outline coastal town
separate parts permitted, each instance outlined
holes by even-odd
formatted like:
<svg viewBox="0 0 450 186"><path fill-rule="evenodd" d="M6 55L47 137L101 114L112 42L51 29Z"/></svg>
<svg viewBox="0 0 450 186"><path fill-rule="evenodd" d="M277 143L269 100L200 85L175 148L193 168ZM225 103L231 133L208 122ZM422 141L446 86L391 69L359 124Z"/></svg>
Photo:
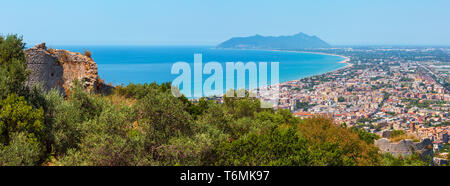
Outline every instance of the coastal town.
<svg viewBox="0 0 450 186"><path fill-rule="evenodd" d="M428 139L432 140L434 152L448 154L448 145L450 125L450 119L449 114L450 110L449 71L449 50L432 48L407 49L395 49L377 48L363 49L342 48L338 49L317 49L305 52L316 52L347 56L346 60L347 66L336 71L324 74L287 82L280 84L279 104L276 109L289 109L296 117L305 118L315 115L326 115L332 117L336 123L349 127L355 127L376 134L381 137L388 138L390 133L394 131L403 131L407 137L417 141ZM262 96L260 100L266 100Z"/></svg>

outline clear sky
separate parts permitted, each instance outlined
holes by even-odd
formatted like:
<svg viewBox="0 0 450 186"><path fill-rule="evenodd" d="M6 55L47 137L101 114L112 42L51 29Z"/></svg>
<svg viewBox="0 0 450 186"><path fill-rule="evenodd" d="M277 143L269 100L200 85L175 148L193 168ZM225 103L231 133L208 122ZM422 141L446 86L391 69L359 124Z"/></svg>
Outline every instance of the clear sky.
<svg viewBox="0 0 450 186"><path fill-rule="evenodd" d="M214 45L235 36L248 36L257 34L266 35L290 35L302 32L312 35L316 35L331 44L338 45L354 44L363 45L450 45L450 0L445 0L0 0L0 34L17 33L23 35L26 42L30 44L45 42L55 45Z"/></svg>

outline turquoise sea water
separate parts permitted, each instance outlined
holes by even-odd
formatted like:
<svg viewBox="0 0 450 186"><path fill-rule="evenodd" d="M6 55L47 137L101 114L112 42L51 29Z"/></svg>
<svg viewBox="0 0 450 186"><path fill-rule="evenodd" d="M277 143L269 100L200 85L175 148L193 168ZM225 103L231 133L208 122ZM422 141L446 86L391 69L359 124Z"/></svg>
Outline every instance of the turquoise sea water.
<svg viewBox="0 0 450 186"><path fill-rule="evenodd" d="M267 62L270 68L270 62L279 62L279 81L284 82L332 71L345 66L347 64L339 63L343 58L336 56L302 53L275 51L247 50L232 50L214 49L210 46L50 46L51 48L64 49L75 52L82 52L86 50L91 50L94 61L98 64L99 76L107 82L116 85L132 83L171 82L179 75L170 74L173 63L182 61L187 62L191 65L191 71L193 71L194 54L203 54L203 64L213 61L221 63L225 75L225 62L241 62L245 63L250 62ZM203 75L204 82L210 75ZM270 74L269 76L269 85L270 83Z"/></svg>

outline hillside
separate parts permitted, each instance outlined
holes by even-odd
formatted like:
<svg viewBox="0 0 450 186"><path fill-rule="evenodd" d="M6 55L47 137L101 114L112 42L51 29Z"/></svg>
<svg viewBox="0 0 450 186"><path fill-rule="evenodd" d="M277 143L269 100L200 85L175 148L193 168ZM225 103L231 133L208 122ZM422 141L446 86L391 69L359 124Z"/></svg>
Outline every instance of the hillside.
<svg viewBox="0 0 450 186"><path fill-rule="evenodd" d="M247 97L224 97L222 103L204 98L194 102L184 97L173 97L171 83L132 84L114 87L111 93L107 95L88 90L94 88L86 84L86 77L97 75L93 60L87 55L77 54L62 50L46 49L45 45L39 45L31 50L24 51L25 45L17 35L9 35L5 37L0 36L0 89L0 166L145 166L326 166L411 165L428 165L415 155L398 158L389 154L383 155L374 144L375 135L356 128L350 129L342 125L337 125L332 119L325 116L316 116L305 119L295 118L290 111L261 108L261 103L257 98ZM43 87L26 85L31 77L42 78L51 90L47 90ZM55 87L71 85L65 96ZM73 77L75 82L62 81Z"/></svg>

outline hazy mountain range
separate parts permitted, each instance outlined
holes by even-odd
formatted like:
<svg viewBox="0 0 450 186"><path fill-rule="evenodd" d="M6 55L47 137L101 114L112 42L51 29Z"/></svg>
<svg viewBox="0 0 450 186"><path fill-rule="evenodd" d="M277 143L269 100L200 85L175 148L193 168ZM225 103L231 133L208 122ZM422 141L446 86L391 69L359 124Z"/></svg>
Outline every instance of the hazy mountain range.
<svg viewBox="0 0 450 186"><path fill-rule="evenodd" d="M316 36L310 36L306 34L302 33L298 33L298 34L290 36L277 36L279 37L271 36L264 36L258 35L247 37L238 37L232 38L218 45L216 48L229 49L270 49L293 50L309 48L326 48L330 47L330 45Z"/></svg>

